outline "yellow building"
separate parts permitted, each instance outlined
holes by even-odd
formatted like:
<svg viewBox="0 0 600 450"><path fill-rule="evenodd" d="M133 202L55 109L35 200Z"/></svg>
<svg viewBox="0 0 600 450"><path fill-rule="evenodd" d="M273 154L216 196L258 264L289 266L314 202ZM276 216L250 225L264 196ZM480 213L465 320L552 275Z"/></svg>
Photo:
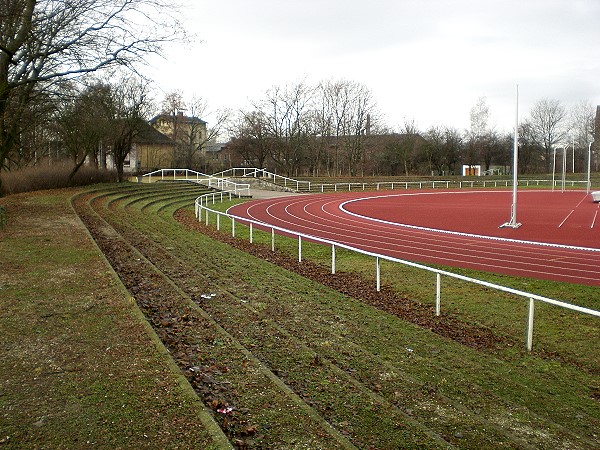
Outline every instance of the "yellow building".
<svg viewBox="0 0 600 450"><path fill-rule="evenodd" d="M176 114L161 114L151 119L150 123L154 128L170 138L183 148L190 148L194 151L204 156L206 152L207 128L207 123L201 119L194 117L185 116L181 111Z"/></svg>

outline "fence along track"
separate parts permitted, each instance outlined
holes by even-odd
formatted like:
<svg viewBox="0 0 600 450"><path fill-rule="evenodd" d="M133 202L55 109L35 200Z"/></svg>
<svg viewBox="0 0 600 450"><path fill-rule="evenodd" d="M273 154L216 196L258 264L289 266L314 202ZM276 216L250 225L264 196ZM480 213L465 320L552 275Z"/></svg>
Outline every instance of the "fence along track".
<svg viewBox="0 0 600 450"><path fill-rule="evenodd" d="M250 242L252 242L253 226L261 227L270 230L272 234L272 245L274 249L274 236L276 232L298 237L298 259L302 260L302 239L311 240L331 247L332 256L331 260L332 274L335 274L336 258L336 249L340 248L371 257L375 259L375 275L377 292L381 287L381 261L383 260L404 265L436 274L436 288L435 292L436 304L435 308L437 316L441 314L441 282L442 276L449 277L528 299L528 312L526 326L526 335L525 346L530 352L533 347L533 337L535 301L538 301L592 316L600 317L600 311L587 308L554 299L461 275L405 260L362 250L348 245L276 226L208 208L209 203L214 203L218 200L223 201L223 195L212 193L198 197L195 202L195 215L199 221L205 220L209 224L209 214L213 214L217 219L217 229L219 226L221 217L225 217L232 221L232 229L235 234L235 223L237 222L250 225Z"/></svg>
<svg viewBox="0 0 600 450"><path fill-rule="evenodd" d="M486 188L512 187L513 180L486 180L484 176L477 180L424 180L402 181L385 181L322 183L295 179L270 172L264 169L250 168L231 168L214 175L215 177L250 178L254 177L268 180L274 184L299 192L317 193L350 191L410 189L435 189L439 188L446 189L458 189L479 187ZM561 180L534 179L519 180L520 187L527 187L548 186L561 187ZM587 187L587 181L567 180L565 187L574 188L578 186L582 188Z"/></svg>

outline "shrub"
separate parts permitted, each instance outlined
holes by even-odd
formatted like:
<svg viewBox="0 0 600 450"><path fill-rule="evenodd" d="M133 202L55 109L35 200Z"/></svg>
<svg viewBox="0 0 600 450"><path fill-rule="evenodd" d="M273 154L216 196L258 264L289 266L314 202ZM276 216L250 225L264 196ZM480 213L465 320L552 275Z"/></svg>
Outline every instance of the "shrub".
<svg viewBox="0 0 600 450"><path fill-rule="evenodd" d="M0 176L0 195L7 195L21 192L87 185L99 183L116 181L117 177L116 172L103 169L98 169L91 167L81 167L71 180L68 180L73 166L65 165L54 165L52 166L39 166L31 167L9 172L2 172Z"/></svg>

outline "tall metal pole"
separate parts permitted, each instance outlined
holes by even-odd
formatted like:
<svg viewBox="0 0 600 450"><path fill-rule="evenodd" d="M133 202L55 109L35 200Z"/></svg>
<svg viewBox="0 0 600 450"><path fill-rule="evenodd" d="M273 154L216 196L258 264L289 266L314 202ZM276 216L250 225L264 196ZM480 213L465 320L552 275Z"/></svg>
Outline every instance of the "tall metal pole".
<svg viewBox="0 0 600 450"><path fill-rule="evenodd" d="M566 179L566 175L567 155L567 151L568 145L563 146L563 152L562 177L562 185L561 192L565 192Z"/></svg>
<svg viewBox="0 0 600 450"><path fill-rule="evenodd" d="M556 161L556 148L554 148L553 151L553 162L552 181L552 191L554 191L555 187L555 179Z"/></svg>
<svg viewBox="0 0 600 450"><path fill-rule="evenodd" d="M592 155L591 148L593 143L591 142L589 144L588 153L588 157L587 178L587 192L589 195L591 188L591 161Z"/></svg>
<svg viewBox="0 0 600 450"><path fill-rule="evenodd" d="M516 87L516 103L515 124L513 150L513 199L511 211L511 223L516 226L517 204L517 195L518 173L518 117L518 93L518 84Z"/></svg>
<svg viewBox="0 0 600 450"><path fill-rule="evenodd" d="M517 84L516 89L516 106L515 127L514 131L513 154L513 189L510 221L501 225L500 228L504 227L517 228L521 226L521 224L517 222L516 218L517 212L517 195L518 173L518 126L519 122L518 107L519 93Z"/></svg>
<svg viewBox="0 0 600 450"><path fill-rule="evenodd" d="M573 155L572 168L572 172L574 175L575 171L575 151L574 140L574 136L572 136L572 151Z"/></svg>

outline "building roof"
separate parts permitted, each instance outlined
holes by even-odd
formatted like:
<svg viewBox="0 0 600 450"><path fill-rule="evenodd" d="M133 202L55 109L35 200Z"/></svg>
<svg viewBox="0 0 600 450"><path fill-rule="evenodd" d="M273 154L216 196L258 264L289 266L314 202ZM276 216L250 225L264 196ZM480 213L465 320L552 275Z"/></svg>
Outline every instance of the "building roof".
<svg viewBox="0 0 600 450"><path fill-rule="evenodd" d="M196 123L207 124L207 122L197 117L191 116L185 116L181 111L177 115L165 114L160 114L154 117L150 120L150 124L154 125L157 122L162 120L170 122L174 122L174 119L180 122L187 123Z"/></svg>
<svg viewBox="0 0 600 450"><path fill-rule="evenodd" d="M219 152L228 144L226 143L220 143L210 142L206 144L206 152L210 152L214 153Z"/></svg>
<svg viewBox="0 0 600 450"><path fill-rule="evenodd" d="M144 144L152 144L173 145L177 145L173 140L166 135L157 130L146 122L141 123L137 134L133 140L135 143Z"/></svg>

